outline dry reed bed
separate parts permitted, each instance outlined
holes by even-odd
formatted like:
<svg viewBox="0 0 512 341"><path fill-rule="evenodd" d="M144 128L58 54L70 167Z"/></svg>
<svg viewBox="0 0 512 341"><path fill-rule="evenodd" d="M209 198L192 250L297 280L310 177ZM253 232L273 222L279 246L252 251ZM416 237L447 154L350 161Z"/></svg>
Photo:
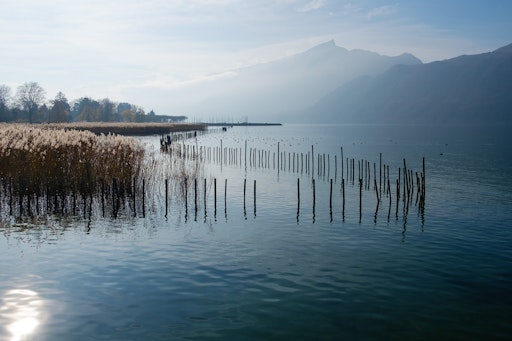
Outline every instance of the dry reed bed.
<svg viewBox="0 0 512 341"><path fill-rule="evenodd" d="M116 179L121 184L127 184L141 172L145 151L144 146L133 138L114 135L96 135L89 131L84 131L64 129L44 129L40 126L16 124L0 124L0 177L4 195L8 191L10 196L17 195L21 198L25 195L41 196L46 195L92 194L98 192L100 183Z"/></svg>
<svg viewBox="0 0 512 341"><path fill-rule="evenodd" d="M186 200L189 180L199 177L202 172L201 163L197 155L181 155L180 145L176 144L165 153L153 151L136 138L109 134L96 135L90 131L64 128L68 125L44 125L0 124L0 213L18 217L43 215L50 213L90 216L94 214L118 216L124 212L134 215L145 214L145 210L155 204L144 200L168 202L168 194L173 193L173 202ZM165 188L161 185L165 180Z"/></svg>

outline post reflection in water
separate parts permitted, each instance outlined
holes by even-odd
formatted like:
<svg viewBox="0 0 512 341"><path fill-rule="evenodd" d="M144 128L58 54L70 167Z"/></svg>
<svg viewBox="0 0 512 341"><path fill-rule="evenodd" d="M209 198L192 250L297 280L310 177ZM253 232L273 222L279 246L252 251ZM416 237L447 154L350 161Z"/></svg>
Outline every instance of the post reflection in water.
<svg viewBox="0 0 512 341"><path fill-rule="evenodd" d="M8 340L13 341L24 340L36 331L41 324L44 318L44 301L37 292L26 289L13 289L5 292L0 299L0 323L4 328L1 334L5 333Z"/></svg>

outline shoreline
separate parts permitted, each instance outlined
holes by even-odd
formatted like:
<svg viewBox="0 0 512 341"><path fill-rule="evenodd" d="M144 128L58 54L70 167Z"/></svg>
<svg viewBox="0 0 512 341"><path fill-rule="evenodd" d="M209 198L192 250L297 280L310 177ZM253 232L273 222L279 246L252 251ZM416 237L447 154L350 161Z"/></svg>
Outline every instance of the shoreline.
<svg viewBox="0 0 512 341"><path fill-rule="evenodd" d="M229 123L223 122L225 123L200 123L209 126L225 126L229 127L236 126L282 126L282 123L246 123L248 122L242 123Z"/></svg>
<svg viewBox="0 0 512 341"><path fill-rule="evenodd" d="M40 124L40 127L48 129L60 129L83 130L88 130L98 135L103 134L131 135L133 136L156 135L163 135L175 132L206 130L207 126L200 123L135 123L113 122L78 122L76 123Z"/></svg>

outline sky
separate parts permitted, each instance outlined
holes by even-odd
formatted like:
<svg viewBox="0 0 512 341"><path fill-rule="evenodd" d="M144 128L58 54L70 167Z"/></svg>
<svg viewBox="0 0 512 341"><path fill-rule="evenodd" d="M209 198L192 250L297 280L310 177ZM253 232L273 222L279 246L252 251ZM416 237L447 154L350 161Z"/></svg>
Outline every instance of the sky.
<svg viewBox="0 0 512 341"><path fill-rule="evenodd" d="M393 56L408 52L426 62L491 51L512 42L512 1L508 0L394 0L390 1L376 0L347 1L341 0L123 0L0 0L0 83L9 86L13 96L18 86L26 82L36 81L45 89L47 100L52 100L60 90L71 100L87 96L95 99L108 98L114 101L136 104L146 111L153 110L158 114L179 114L172 105L176 90L185 91L190 85L210 82L227 74L234 69L274 60L302 52L318 44L332 40L339 46L349 49L362 49ZM155 102L155 92L162 98Z"/></svg>

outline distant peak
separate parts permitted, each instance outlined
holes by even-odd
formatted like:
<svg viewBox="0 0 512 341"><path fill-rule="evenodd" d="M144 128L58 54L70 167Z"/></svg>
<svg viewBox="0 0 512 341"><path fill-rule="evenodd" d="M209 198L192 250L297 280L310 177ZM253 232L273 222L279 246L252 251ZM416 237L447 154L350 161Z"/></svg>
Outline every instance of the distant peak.
<svg viewBox="0 0 512 341"><path fill-rule="evenodd" d="M325 42L315 46L310 49L310 51L329 51L340 48L337 46L336 45L334 40L330 40L330 41Z"/></svg>
<svg viewBox="0 0 512 341"><path fill-rule="evenodd" d="M332 39L324 43L318 45L317 47L322 47L329 48L336 47L335 41Z"/></svg>
<svg viewBox="0 0 512 341"><path fill-rule="evenodd" d="M418 58L412 54L410 53L404 53L396 57L402 60L408 62L405 64L423 64L423 62Z"/></svg>

